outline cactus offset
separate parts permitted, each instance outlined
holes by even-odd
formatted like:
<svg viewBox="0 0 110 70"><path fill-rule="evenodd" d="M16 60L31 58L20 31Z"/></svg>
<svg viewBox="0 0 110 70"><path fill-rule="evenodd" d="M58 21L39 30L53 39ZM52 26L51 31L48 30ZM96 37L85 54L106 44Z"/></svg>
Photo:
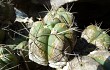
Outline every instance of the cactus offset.
<svg viewBox="0 0 110 70"><path fill-rule="evenodd" d="M81 37L85 39L86 41L87 39L87 42L92 44L96 46L96 47L100 49L104 49L108 50L110 46L110 36L104 31L100 28L94 25L91 25L87 27L82 33Z"/></svg>

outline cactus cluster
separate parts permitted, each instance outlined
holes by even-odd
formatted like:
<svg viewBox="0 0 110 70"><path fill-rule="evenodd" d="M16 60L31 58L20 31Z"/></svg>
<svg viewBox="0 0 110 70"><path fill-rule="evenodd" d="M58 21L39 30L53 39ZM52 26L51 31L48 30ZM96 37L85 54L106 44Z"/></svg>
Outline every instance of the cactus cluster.
<svg viewBox="0 0 110 70"><path fill-rule="evenodd" d="M64 54L66 53L64 52L69 53L71 53L72 49L73 49L76 42L76 35L74 30L73 29L73 24L72 22L73 18L72 20L73 16L72 13L70 13L63 8L58 8L60 9L56 10L49 11L42 21L38 21L34 23L33 24L32 28L30 29L29 38L29 58L33 61L39 64L44 65L45 65L45 66L49 64L49 66L56 68L62 67L65 66L69 56Z"/></svg>
<svg viewBox="0 0 110 70"><path fill-rule="evenodd" d="M53 9L48 12L43 19L38 21L32 22L33 25L31 26L30 31L27 30L24 24L23 27L23 29L21 29L22 27L20 26L18 26L18 28L14 30L9 29L9 30L18 34L22 36L17 37L19 36L17 35L12 35L16 38L12 37L11 40L9 39L4 40L6 35L8 33L0 28L0 43L4 43L2 42L5 41L5 43L4 44L0 44L0 70L25 70L23 69L31 70L36 69L36 66L34 69L34 65L33 62L31 64L31 61L35 61L35 66L37 64L38 67L43 64L44 68L49 66L53 68L57 68L57 70L90 70L88 69L95 70L110 70L110 51L109 53L110 45L110 37L107 33L107 32L103 30L99 27L95 25L91 25L86 28L85 28L83 32L81 32L81 37L77 37L79 33L78 32L76 33L77 30L74 24L74 18L73 14L61 7L57 9ZM6 0L2 0L4 1L0 1L0 27L4 27L3 26L8 24L11 29L9 22L14 22L15 18L15 14L13 6ZM29 33L29 37L27 37L24 35L20 34L21 33L26 34L21 30L26 29L26 31L30 32ZM16 27L17 26L16 22L15 25L11 24ZM76 54L72 54L74 53L78 53L78 55ZM27 63L27 61L30 61L30 62L30 63ZM26 39L22 37L26 37ZM28 42L27 41L27 40L28 38ZM78 57L73 57L76 56ZM94 47L95 45L95 49Z"/></svg>
<svg viewBox="0 0 110 70"><path fill-rule="evenodd" d="M57 70L82 70L80 69L86 70L87 68L87 70L91 68L90 66L95 67L91 69L94 70L98 70L96 69L102 70L109 69L109 67L107 65L109 65L109 60L107 60L110 53L106 54L107 56L107 59L106 57L106 56L101 55L99 56L103 57L102 59L94 53L95 54L90 54L95 51L94 50L98 52L96 49L97 49L103 52L103 50L107 52L110 46L110 36L104 31L99 27L94 25L90 25L86 28L84 30L81 35L81 39L83 39L87 42L86 44L86 47L90 48L88 49L87 49L82 45L81 45L77 48L80 49L81 46L86 49L82 49L85 50L83 51L87 50L89 51L88 55L82 56L84 55L81 55L79 61L80 59L80 65L77 58L76 57L69 61L69 55L66 53L71 54L74 47L77 47L77 43L76 43L77 41L79 45L80 43L80 42L76 40L76 36L77 36L75 31L75 27L73 25L73 17L72 13L71 13L67 11L63 8L58 8L60 9L54 10L49 11L45 17L44 16L43 20L35 22L31 28L30 30L29 37L29 59L41 65L47 66L48 64L50 67L57 68ZM89 50L94 46L96 46L96 48L92 48L92 50L92 51ZM104 64L105 60L107 63L105 66ZM92 44L91 48L90 45L87 45L88 44ZM83 44L85 44L84 41ZM99 65L99 69L98 67ZM75 66L76 65L78 66Z"/></svg>
<svg viewBox="0 0 110 70"><path fill-rule="evenodd" d="M107 32L103 30L99 27L94 25L91 25L87 27L82 33L81 38L85 39L88 43L95 45L97 50L95 50L91 52L90 53L88 56L94 59L94 60L102 65L103 65L104 69L105 70L110 70L110 66L109 68L110 62L110 58L109 60L110 56L110 51L109 53L110 45L110 37L107 33Z"/></svg>
<svg viewBox="0 0 110 70"><path fill-rule="evenodd" d="M95 70L110 70L110 66L109 68L110 62L110 58L109 60L110 56L109 58L110 54L109 50L110 46L110 37L107 33L107 32L103 30L99 27L95 25L90 25L86 28L85 28L81 35L81 39L80 40L83 41L84 39L83 45L76 46L76 48L77 46L80 50L81 46L83 46L84 50L83 48L82 51L89 51L89 52L85 57L85 54L82 55L77 58L76 57L71 60L72 61L67 62L67 65L62 69L57 69L60 70L90 70L88 69ZM82 44L80 43L82 42L78 41L78 44ZM91 48L92 50L92 51L90 50ZM84 42L86 41L87 43ZM94 48L95 45L95 50ZM86 49L87 48L89 49Z"/></svg>

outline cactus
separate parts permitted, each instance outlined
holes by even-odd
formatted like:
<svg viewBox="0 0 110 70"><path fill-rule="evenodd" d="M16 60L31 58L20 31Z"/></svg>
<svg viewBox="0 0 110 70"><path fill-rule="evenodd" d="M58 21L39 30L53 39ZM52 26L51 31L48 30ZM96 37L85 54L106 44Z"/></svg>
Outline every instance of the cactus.
<svg viewBox="0 0 110 70"><path fill-rule="evenodd" d="M99 27L98 27L94 25L91 25L87 27L82 33L81 38L85 38L83 39L87 40L87 42L92 44L96 46L97 48L102 49L108 50L110 46L110 36L104 31Z"/></svg>
<svg viewBox="0 0 110 70"><path fill-rule="evenodd" d="M92 57L92 58L102 65L103 65L104 69L106 70L110 70L110 52L106 50L97 50L99 51L94 51L89 54L88 56Z"/></svg>
<svg viewBox="0 0 110 70"><path fill-rule="evenodd" d="M93 59L87 56L83 56L78 58L76 57L70 61L66 63L68 64L62 69L56 69L59 70L104 70L104 69L101 64L100 64Z"/></svg>
<svg viewBox="0 0 110 70"><path fill-rule="evenodd" d="M34 23L33 24L32 28L30 29L29 38L29 58L33 61L37 63L42 65L47 66L49 62L49 66L53 67L54 68L59 68L65 66L67 61L68 61L69 56L64 53L71 53L72 49L73 49L76 42L76 36L75 32L72 27L72 19L73 21L72 16L73 18L72 14L67 11L63 8L59 8L58 10L51 11L47 13L48 14L44 17L43 21L38 21Z"/></svg>
<svg viewBox="0 0 110 70"><path fill-rule="evenodd" d="M17 65L18 64L18 60L15 55L13 51L13 49L12 51L9 47L5 47L1 46L0 49L0 65L2 65L1 70L3 66L4 68L3 69L4 70L5 67L6 68L8 68L6 69L11 68ZM14 68L11 70L15 69L17 68Z"/></svg>
<svg viewBox="0 0 110 70"><path fill-rule="evenodd" d="M64 52L66 51L67 53L71 53L71 51L74 47L75 41L75 37L73 37L73 33L75 33L71 30L68 31L68 29L65 23L58 23L58 25L57 23L51 32L51 35L49 36L48 45L48 56L49 62L51 67L54 66L55 63L57 67L59 67L61 66L57 63L61 63L63 65L67 64L66 63L67 60L68 62L68 58L69 57L65 56ZM67 32L62 32L65 31ZM64 54L61 54L62 53Z"/></svg>

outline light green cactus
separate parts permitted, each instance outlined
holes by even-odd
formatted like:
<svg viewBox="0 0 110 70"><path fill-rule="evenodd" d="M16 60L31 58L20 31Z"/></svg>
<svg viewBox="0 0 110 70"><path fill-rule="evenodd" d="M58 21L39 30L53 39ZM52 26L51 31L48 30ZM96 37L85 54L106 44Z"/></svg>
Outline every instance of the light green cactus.
<svg viewBox="0 0 110 70"><path fill-rule="evenodd" d="M50 34L50 29L46 28L44 28L43 23L39 21L35 23L34 24L32 28L31 27L29 38L30 36L29 43L29 58L35 62L39 63L37 64L47 65L48 63L47 53L48 41L48 37Z"/></svg>
<svg viewBox="0 0 110 70"><path fill-rule="evenodd" d="M51 35L49 36L48 43L48 57L50 65L51 65L52 62L52 64L55 63L60 62L58 63L63 62L64 64L65 65L68 60L68 59L67 55L66 57L64 53L66 50L67 53L71 53L71 51L74 47L73 44L75 44L75 37L73 37L73 31L71 30L68 31L68 28L65 23L59 23L55 25L51 32Z"/></svg>
<svg viewBox="0 0 110 70"><path fill-rule="evenodd" d="M8 68L6 69L16 66L18 64L18 60L14 53L13 53L12 49L8 48L10 47L5 47L1 46L0 49L0 65L2 65L4 67L3 69L3 70L4 70L4 68L5 68ZM16 67L14 68L11 70L16 69ZM1 70L2 70L2 67L1 66Z"/></svg>
<svg viewBox="0 0 110 70"><path fill-rule="evenodd" d="M56 11L51 11L44 17L43 21L39 21L35 22L30 30L29 37L29 58L33 61L39 64L47 66L49 62L49 66L53 67L54 68L58 68L62 67L66 65L66 61L67 62L69 57L66 54L65 56L65 52L67 53L71 53L72 49L73 49L76 42L76 36L75 32L72 28L71 25L72 27L72 22L73 18L71 17L73 17L72 13L71 13L67 11L63 8L60 8Z"/></svg>
<svg viewBox="0 0 110 70"><path fill-rule="evenodd" d="M97 48L102 49L108 50L110 46L110 36L104 31L99 27L94 25L91 25L87 27L82 33L81 38L85 38L83 39L87 40L87 42L92 44L96 46Z"/></svg>
<svg viewBox="0 0 110 70"><path fill-rule="evenodd" d="M104 70L110 70L110 52L106 50L97 50L99 51L94 51L89 54L88 56L92 57L92 58L102 65L104 65L102 66L106 69Z"/></svg>
<svg viewBox="0 0 110 70"><path fill-rule="evenodd" d="M71 26L72 25L73 17L72 13L71 13L67 11L63 8L60 8L56 11L51 11L48 13L47 14L44 18L44 23L48 25L47 26L51 29L56 25L54 24L61 23L65 23L69 26Z"/></svg>

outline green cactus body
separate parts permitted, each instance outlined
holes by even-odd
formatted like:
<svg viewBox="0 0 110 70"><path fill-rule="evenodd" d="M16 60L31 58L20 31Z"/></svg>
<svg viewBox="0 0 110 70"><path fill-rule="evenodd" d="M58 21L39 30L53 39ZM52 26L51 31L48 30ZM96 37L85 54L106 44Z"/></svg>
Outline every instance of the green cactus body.
<svg viewBox="0 0 110 70"><path fill-rule="evenodd" d="M47 49L48 45L48 38L50 34L50 30L47 28L43 28L45 29L41 29L38 33L38 37L37 42L38 40L38 46L41 51L40 51L42 56L43 53L44 54L46 55L43 55L43 58L44 56L46 60L48 60L47 55L47 51L48 47ZM41 47L40 48L40 46L41 46ZM41 56L41 58L42 58L42 57Z"/></svg>
<svg viewBox="0 0 110 70"><path fill-rule="evenodd" d="M17 50L17 53L21 53L19 55L24 58L24 57L26 58L24 59L29 59L29 58L24 56L26 56L27 56L28 52L28 50L27 41L23 41L21 42L17 45L17 46L13 48L13 50Z"/></svg>
<svg viewBox="0 0 110 70"><path fill-rule="evenodd" d="M19 49L27 49L27 45L26 47L27 41L23 41L17 45L14 49L14 50Z"/></svg>
<svg viewBox="0 0 110 70"><path fill-rule="evenodd" d="M92 44L96 44L97 47L101 49L109 49L110 45L110 36L104 32L102 32L92 43Z"/></svg>
<svg viewBox="0 0 110 70"><path fill-rule="evenodd" d="M56 16L54 17L59 17L60 21L68 24L69 25L73 24L72 23L72 17L73 19L72 13L67 12L63 11L58 11Z"/></svg>
<svg viewBox="0 0 110 70"><path fill-rule="evenodd" d="M87 27L83 32L81 37L85 39L89 42L91 42L95 39L101 34L102 30L99 28L93 25L91 25Z"/></svg>
<svg viewBox="0 0 110 70"><path fill-rule="evenodd" d="M63 8L60 8L56 11L57 10L51 11L44 17L43 22L39 21L35 23L37 24L34 23L30 31L29 38L29 58L33 61L39 64L47 66L49 62L49 66L53 67L54 68L59 68L65 66L69 56L65 55L65 51L67 53L71 53L72 49L73 49L76 42L76 36L75 31L73 31L70 25L68 25L73 23L72 22L72 15L68 14L70 12L66 12ZM65 20L65 21L63 20L64 18ZM70 23L68 24L66 23Z"/></svg>
<svg viewBox="0 0 110 70"><path fill-rule="evenodd" d="M46 51L48 46L47 47L48 41L48 37L50 33L50 29L46 28L44 28L42 22L39 22L39 21L35 23L34 24L30 31L29 47L30 51L29 49L30 53L29 51L29 58L35 62L39 63L37 64L47 65L48 62L47 53Z"/></svg>
<svg viewBox="0 0 110 70"><path fill-rule="evenodd" d="M48 45L48 58L51 63L52 60L56 62L59 61L60 61L60 58L61 60L63 56L62 53L64 49L63 50L64 46L64 36L62 33L61 35L59 34L60 35L56 34L67 29L66 28L64 25L64 24L60 23L58 25L57 23L51 32L51 35L49 36ZM60 27L65 27L63 28ZM54 54L53 55L53 53L54 53ZM59 58L59 59L58 60L58 58Z"/></svg>
<svg viewBox="0 0 110 70"><path fill-rule="evenodd" d="M61 23L65 23L69 25L67 26L71 26L72 22L73 15L71 15L73 14L66 11L65 10L64 8L60 8L56 11L50 11L44 18L44 24L45 22L50 29L51 29L56 25L54 24Z"/></svg>
<svg viewBox="0 0 110 70"><path fill-rule="evenodd" d="M8 65L8 68L16 66L18 63L18 61L15 55L14 54L13 52L12 54L12 50L8 48L4 47L0 47L0 61L3 61L1 62L0 62L3 66L5 64L7 68Z"/></svg>
<svg viewBox="0 0 110 70"><path fill-rule="evenodd" d="M110 70L110 55L109 51L105 50L97 50L99 51L94 51L89 54L88 56L92 57L94 59L102 65L104 65L102 66L106 69L104 70Z"/></svg>
<svg viewBox="0 0 110 70"><path fill-rule="evenodd" d="M49 37L49 41L48 44L49 42L48 47L49 45L48 50L48 57L50 61L54 59L54 58L58 58L53 55L57 55L55 56L60 55L58 56L63 55L60 53L62 53L63 44L64 40L64 36L62 35L63 36L59 35L55 36L56 35L52 35ZM53 54L54 52L55 54ZM59 52L60 54L58 54ZM55 53L55 52L56 52L57 53ZM56 60L57 62L57 59Z"/></svg>
<svg viewBox="0 0 110 70"><path fill-rule="evenodd" d="M65 12L65 9L64 8L60 8L59 7L58 12Z"/></svg>
<svg viewBox="0 0 110 70"><path fill-rule="evenodd" d="M53 29L52 29L50 37L49 35L48 46L48 60L50 64L48 64L52 67L56 66L54 67L59 68L66 65L67 60L68 62L68 58L69 57L65 56L64 52L67 51L65 52L71 53L71 51L73 48L72 41L71 40L73 39L73 35L70 35L74 32L72 31L69 32L68 30L67 32L68 28L65 23L58 23L58 25L57 23ZM69 34L69 35L66 34L70 33Z"/></svg>
<svg viewBox="0 0 110 70"><path fill-rule="evenodd" d="M82 33L81 37L85 39L86 41L87 39L87 42L97 46L97 48L102 49L106 49L107 50L110 46L110 36L104 31L100 28L94 25L91 25L87 27Z"/></svg>
<svg viewBox="0 0 110 70"><path fill-rule="evenodd" d="M53 28L55 24L60 23L60 20L58 18L54 17L55 13L56 12L50 11L44 18L45 25L46 23L47 25L51 30Z"/></svg>
<svg viewBox="0 0 110 70"><path fill-rule="evenodd" d="M38 22L33 23L33 25L30 31L32 33L29 33L29 37L32 39L35 39L37 35L39 30L42 28L43 28L43 22L42 21L38 21Z"/></svg>

